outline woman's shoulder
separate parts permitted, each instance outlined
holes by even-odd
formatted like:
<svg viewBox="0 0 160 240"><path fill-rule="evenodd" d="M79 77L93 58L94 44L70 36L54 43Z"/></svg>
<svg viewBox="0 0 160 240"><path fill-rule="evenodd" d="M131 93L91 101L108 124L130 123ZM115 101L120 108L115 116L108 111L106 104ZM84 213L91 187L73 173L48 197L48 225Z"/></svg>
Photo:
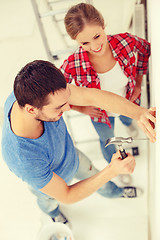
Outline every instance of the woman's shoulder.
<svg viewBox="0 0 160 240"><path fill-rule="evenodd" d="M60 69L65 68L71 69L76 68L82 67L83 64L83 67L88 60L89 62L88 57L86 51L85 52L81 46L79 47L78 47L74 53L70 55L67 59L65 59L61 67L60 68Z"/></svg>
<svg viewBox="0 0 160 240"><path fill-rule="evenodd" d="M124 33L120 33L112 35L107 35L108 40L116 40L116 39L120 41L123 39L125 39L129 37L129 39L132 35L130 33L126 32Z"/></svg>
<svg viewBox="0 0 160 240"><path fill-rule="evenodd" d="M127 46L132 49L135 41L135 36L134 36L127 32L123 33L121 33L113 35L108 35L107 38L111 46L115 49L121 49L126 47Z"/></svg>
<svg viewBox="0 0 160 240"><path fill-rule="evenodd" d="M82 47L79 47L66 59L68 62L69 63L73 61L82 59L83 55L84 57L85 52Z"/></svg>

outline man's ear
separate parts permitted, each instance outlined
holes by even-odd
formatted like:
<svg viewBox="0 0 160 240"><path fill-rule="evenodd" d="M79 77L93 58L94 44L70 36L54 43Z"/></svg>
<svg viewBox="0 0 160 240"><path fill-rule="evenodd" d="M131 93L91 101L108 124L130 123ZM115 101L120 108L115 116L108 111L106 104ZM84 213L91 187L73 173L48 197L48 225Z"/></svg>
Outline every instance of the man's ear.
<svg viewBox="0 0 160 240"><path fill-rule="evenodd" d="M30 114L36 114L38 109L37 108L32 106L33 105L27 104L26 103L25 107L24 107L26 112Z"/></svg>

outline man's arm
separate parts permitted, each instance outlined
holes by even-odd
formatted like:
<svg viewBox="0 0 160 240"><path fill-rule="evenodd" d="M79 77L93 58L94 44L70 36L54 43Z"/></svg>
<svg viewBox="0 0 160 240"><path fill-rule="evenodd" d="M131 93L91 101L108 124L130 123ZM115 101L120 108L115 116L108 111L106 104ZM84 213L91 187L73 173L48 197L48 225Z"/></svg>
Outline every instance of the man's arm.
<svg viewBox="0 0 160 240"><path fill-rule="evenodd" d="M129 117L138 121L138 124L153 143L156 140L155 135L154 124L156 123L155 112L155 108L148 109L138 106L135 104L120 96L110 92L97 89L93 88L84 88L75 86L71 84L68 84L69 89L70 87L71 95L69 99L69 103L72 105L85 106L97 106L95 107L101 108L107 111L120 114Z"/></svg>
<svg viewBox="0 0 160 240"><path fill-rule="evenodd" d="M64 180L57 175L58 174L53 173L53 177L47 185L41 189L42 192L54 198L60 202L67 204L71 204L79 201L89 196L96 191L106 183L114 177L120 174L131 174L133 171L135 167L135 160L133 156L129 154L127 158L126 158L122 161L120 157L120 153L118 151L117 153L113 155L111 162L107 167L93 176L78 182L72 185L68 186Z"/></svg>

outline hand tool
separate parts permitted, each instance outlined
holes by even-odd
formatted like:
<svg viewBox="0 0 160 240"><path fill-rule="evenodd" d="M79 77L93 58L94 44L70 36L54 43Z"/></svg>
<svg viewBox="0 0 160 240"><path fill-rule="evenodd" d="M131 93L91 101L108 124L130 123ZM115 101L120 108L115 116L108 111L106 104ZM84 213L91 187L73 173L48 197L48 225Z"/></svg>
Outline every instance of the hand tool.
<svg viewBox="0 0 160 240"><path fill-rule="evenodd" d="M135 139L137 138L127 137L113 137L108 139L107 140L105 146L106 147L111 144L113 144L118 145L119 149L122 159L126 158L128 156L126 152L125 151L125 150L122 146L123 143L132 143L134 139L135 140L149 140L145 138L139 138Z"/></svg>

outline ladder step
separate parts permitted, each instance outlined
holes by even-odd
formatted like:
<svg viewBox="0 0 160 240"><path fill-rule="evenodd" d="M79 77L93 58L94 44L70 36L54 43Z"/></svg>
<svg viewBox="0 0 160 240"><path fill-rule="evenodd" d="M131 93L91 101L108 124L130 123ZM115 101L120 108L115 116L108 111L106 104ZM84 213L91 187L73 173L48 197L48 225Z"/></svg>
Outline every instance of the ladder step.
<svg viewBox="0 0 160 240"><path fill-rule="evenodd" d="M59 50L52 52L51 53L52 56L56 56L66 53L70 53L71 52L72 53L76 50L77 46L73 47L69 47L65 49Z"/></svg>
<svg viewBox="0 0 160 240"><path fill-rule="evenodd" d="M58 14L66 13L67 9L60 9L62 10L50 11L42 13L39 15L41 18L50 16L54 16Z"/></svg>
<svg viewBox="0 0 160 240"><path fill-rule="evenodd" d="M61 2L70 1L68 0L56 0L54 1L52 0L47 2L50 4L52 4ZM74 1L72 0L71 0L72 2ZM73 0L76 1L78 0Z"/></svg>

